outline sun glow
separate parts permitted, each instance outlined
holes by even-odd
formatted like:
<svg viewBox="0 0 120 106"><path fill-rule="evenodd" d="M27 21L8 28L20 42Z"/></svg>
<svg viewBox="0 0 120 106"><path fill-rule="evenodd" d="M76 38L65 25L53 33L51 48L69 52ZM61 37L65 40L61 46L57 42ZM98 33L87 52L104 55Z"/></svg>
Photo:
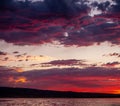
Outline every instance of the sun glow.
<svg viewBox="0 0 120 106"><path fill-rule="evenodd" d="M16 80L14 81L17 83L21 82L22 83L26 83L27 81L28 80L24 77L20 77Z"/></svg>
<svg viewBox="0 0 120 106"><path fill-rule="evenodd" d="M21 69L23 68L17 67L12 68L14 69L18 72L23 72L25 70Z"/></svg>
<svg viewBox="0 0 120 106"><path fill-rule="evenodd" d="M10 77L8 81L10 82L19 83L26 83L27 81L28 80L24 77L17 77L19 78Z"/></svg>
<svg viewBox="0 0 120 106"><path fill-rule="evenodd" d="M113 93L116 94L120 94L120 89L116 90L114 90Z"/></svg>

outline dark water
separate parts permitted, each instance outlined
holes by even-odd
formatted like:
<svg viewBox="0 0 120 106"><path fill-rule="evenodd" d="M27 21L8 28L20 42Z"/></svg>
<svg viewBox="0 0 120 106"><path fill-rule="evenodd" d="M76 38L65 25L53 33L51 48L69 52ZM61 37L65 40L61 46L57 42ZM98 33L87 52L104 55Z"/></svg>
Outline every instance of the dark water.
<svg viewBox="0 0 120 106"><path fill-rule="evenodd" d="M35 98L31 99L21 98L15 99L11 99L7 98L9 99L0 99L0 106L120 106L120 98L114 98L106 99L108 98L104 99L94 99L96 98L92 99L93 98L89 99L83 99L85 98L81 99L33 99Z"/></svg>

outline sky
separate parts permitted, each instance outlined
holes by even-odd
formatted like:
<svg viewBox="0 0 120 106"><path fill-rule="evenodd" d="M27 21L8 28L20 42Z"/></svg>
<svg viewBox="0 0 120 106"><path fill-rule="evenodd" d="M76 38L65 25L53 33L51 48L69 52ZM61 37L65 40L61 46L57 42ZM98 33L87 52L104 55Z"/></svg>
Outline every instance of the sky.
<svg viewBox="0 0 120 106"><path fill-rule="evenodd" d="M120 34L120 0L55 0L0 0L0 86L30 88L46 90L68 91L83 92L88 92L109 93L120 94Z"/></svg>

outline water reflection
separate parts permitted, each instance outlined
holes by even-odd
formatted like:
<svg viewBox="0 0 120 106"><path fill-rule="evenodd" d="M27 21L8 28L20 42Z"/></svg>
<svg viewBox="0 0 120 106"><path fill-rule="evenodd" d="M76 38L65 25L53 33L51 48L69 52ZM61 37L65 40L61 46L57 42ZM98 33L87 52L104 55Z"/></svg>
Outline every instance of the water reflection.
<svg viewBox="0 0 120 106"><path fill-rule="evenodd" d="M120 99L111 99L113 98L109 99L83 99L85 98L81 99L34 99L36 98L30 99L21 98L15 99L11 99L7 98L9 99L0 99L0 106L120 106Z"/></svg>

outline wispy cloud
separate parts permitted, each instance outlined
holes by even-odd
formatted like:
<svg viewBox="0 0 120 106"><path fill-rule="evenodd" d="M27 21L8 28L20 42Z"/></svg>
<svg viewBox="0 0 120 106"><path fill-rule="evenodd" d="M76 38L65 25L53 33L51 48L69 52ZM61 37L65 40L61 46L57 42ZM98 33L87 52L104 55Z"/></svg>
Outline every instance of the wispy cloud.
<svg viewBox="0 0 120 106"><path fill-rule="evenodd" d="M41 63L42 66L77 66L75 65L80 66L86 66L88 64L83 63L86 61L82 60L70 59L66 60L56 60L44 63Z"/></svg>
<svg viewBox="0 0 120 106"><path fill-rule="evenodd" d="M120 57L120 53L119 53L113 52L115 53L105 54L102 56L108 56L115 57L119 58Z"/></svg>
<svg viewBox="0 0 120 106"><path fill-rule="evenodd" d="M101 65L109 68L112 67L120 67L120 62L116 62L118 61L114 62L109 62L105 64L103 64Z"/></svg>

